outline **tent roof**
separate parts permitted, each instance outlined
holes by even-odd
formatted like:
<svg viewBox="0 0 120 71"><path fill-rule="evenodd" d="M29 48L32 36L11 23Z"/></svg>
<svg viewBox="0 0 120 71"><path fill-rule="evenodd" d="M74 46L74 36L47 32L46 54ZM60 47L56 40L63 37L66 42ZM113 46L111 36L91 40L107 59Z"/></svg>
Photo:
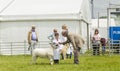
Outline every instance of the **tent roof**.
<svg viewBox="0 0 120 71"><path fill-rule="evenodd" d="M47 14L60 14L73 13L77 13L79 12L81 7L82 1L85 1L83 0L14 0L14 2L0 14L1 15L32 15ZM2 10L2 8L3 8L11 1L13 0L1 0L0 2L1 6L0 10Z"/></svg>

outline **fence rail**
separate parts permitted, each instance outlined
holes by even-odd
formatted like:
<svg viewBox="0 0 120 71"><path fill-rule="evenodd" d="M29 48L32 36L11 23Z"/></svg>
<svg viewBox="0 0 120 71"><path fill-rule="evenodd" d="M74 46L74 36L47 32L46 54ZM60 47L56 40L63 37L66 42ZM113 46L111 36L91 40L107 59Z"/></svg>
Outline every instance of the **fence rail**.
<svg viewBox="0 0 120 71"><path fill-rule="evenodd" d="M97 45L93 45L91 41L91 51L90 49L89 53L92 53L92 55L98 55L102 54L105 55L103 54L111 55L116 54L120 54L120 40L109 40L108 42L107 40L106 46L102 46L101 44Z"/></svg>
<svg viewBox="0 0 120 71"><path fill-rule="evenodd" d="M22 55L20 54L25 55L30 55L31 53L32 52L28 51L28 46L29 48L28 42L24 41L25 42L0 42L0 55ZM120 40L110 41L112 40L108 41L108 43L106 45L105 49L105 53L103 54L111 55L116 54L120 54ZM98 49L96 48L97 49L92 49L97 46L92 46L92 42L91 45L90 50L86 51L86 54L93 55L94 52L94 50L96 54L98 50L101 55L103 52L102 46L100 45ZM41 41L39 42L38 43L38 48L43 48L52 47L49 45L49 41ZM82 50L81 51L82 53Z"/></svg>
<svg viewBox="0 0 120 71"><path fill-rule="evenodd" d="M28 42L24 41L25 42L0 42L0 55L18 55L22 54L23 55L27 55L31 54L29 50L28 51L29 44L28 46ZM49 42L47 41L41 41L37 43L38 47L36 48L45 48L50 47Z"/></svg>

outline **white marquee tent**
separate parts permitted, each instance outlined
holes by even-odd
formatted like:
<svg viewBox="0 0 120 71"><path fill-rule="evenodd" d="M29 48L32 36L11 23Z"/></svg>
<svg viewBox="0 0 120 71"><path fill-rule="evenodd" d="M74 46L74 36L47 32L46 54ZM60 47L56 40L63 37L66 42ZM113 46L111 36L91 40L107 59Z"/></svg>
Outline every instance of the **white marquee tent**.
<svg viewBox="0 0 120 71"><path fill-rule="evenodd" d="M47 36L51 33L53 28L57 28L59 31L60 33L61 29L61 27L64 23L65 24L68 26L69 30L70 31L75 33L80 34L85 38L86 42L86 43L85 47L88 48L89 46L89 25L91 22L91 15L89 3L89 0L14 0L9 7L8 7L1 13L0 14L0 41L3 42L22 42L25 40L27 40L27 34L31 27L31 25L35 25L39 36L39 40L42 41L48 41ZM8 0L2 0L7 2L4 3L8 2ZM3 9L5 6L6 5L2 5Z"/></svg>

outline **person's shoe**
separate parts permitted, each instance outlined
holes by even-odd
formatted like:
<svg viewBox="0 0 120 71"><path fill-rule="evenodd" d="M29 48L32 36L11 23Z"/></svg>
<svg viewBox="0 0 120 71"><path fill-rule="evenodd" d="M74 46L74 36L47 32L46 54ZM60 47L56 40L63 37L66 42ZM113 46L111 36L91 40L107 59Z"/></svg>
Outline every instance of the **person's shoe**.
<svg viewBox="0 0 120 71"><path fill-rule="evenodd" d="M78 62L74 62L74 64L80 64Z"/></svg>
<svg viewBox="0 0 120 71"><path fill-rule="evenodd" d="M54 64L59 64L59 60L54 60Z"/></svg>
<svg viewBox="0 0 120 71"><path fill-rule="evenodd" d="M54 64L58 63L56 62L58 61L54 60Z"/></svg>
<svg viewBox="0 0 120 71"><path fill-rule="evenodd" d="M59 60L57 60L57 64L59 64Z"/></svg>

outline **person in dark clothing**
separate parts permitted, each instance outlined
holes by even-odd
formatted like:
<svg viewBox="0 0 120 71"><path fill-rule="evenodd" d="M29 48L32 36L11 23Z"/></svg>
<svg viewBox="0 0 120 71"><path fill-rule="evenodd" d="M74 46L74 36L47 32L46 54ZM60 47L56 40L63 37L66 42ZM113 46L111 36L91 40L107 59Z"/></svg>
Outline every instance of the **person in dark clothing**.
<svg viewBox="0 0 120 71"><path fill-rule="evenodd" d="M100 42L101 40L102 51L103 56L105 54L106 44L106 39L105 38L101 38Z"/></svg>

